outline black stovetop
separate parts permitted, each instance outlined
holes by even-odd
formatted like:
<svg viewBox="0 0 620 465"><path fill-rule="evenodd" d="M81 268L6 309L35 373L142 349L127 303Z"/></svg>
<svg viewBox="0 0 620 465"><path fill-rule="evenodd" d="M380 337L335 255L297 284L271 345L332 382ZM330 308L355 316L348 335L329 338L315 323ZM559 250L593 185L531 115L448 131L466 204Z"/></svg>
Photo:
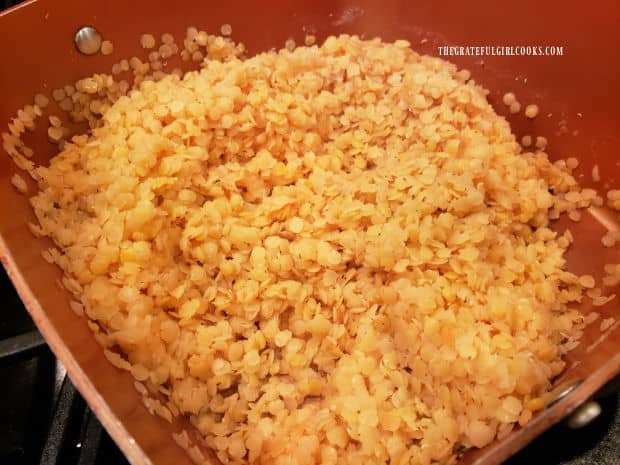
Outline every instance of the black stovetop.
<svg viewBox="0 0 620 465"><path fill-rule="evenodd" d="M0 383L0 465L124 465L128 463L66 376L65 371L44 343L3 270L0 266L0 296L4 304L0 321L0 374L4 382ZM555 427L507 462L506 465L620 465L620 396L614 395L602 400L603 413L590 425L579 430L571 430L562 425Z"/></svg>
<svg viewBox="0 0 620 465"><path fill-rule="evenodd" d="M0 301L2 305L0 324L0 377L4 382L0 383L0 465L123 465L128 463L73 386L64 369L45 344L16 293L5 272L0 265Z"/></svg>

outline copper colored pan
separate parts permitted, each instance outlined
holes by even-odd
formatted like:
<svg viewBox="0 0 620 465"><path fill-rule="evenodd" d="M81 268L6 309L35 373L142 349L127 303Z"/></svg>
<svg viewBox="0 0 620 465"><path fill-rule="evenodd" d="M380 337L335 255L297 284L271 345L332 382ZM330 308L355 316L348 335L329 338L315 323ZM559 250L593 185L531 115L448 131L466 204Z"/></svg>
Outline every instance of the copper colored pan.
<svg viewBox="0 0 620 465"><path fill-rule="evenodd" d="M247 44L250 53L282 46L288 37L302 39L305 31L314 32L320 40L328 35L346 32L391 39L408 38L417 51L437 55L439 45L553 45L563 47L563 57L517 57L495 56L450 58L472 72L474 78L491 90L490 99L510 121L517 136L531 134L547 136L552 158L577 157L581 163L578 171L583 187L592 185L590 172L597 163L603 180L594 187L603 192L610 187L620 187L619 135L620 109L620 31L617 27L620 8L613 0L594 0L586 6L575 0L558 3L526 0L509 4L490 0L472 2L417 0L349 0L294 2L285 0L212 2L184 0L165 1L149 0L121 1L33 0L0 15L0 127L5 128L9 118L38 92L50 90L96 72L109 72L112 63L139 53L139 34L172 32L179 40L189 24L214 32L223 22L232 24L235 38ZM179 465L192 463L185 453L171 440L171 432L183 427L150 415L139 400L131 376L107 362L83 320L69 309L67 294L55 284L61 272L41 258L40 252L49 241L33 238L25 224L34 218L26 198L10 187L9 179L15 171L8 157L0 155L0 259L43 335L93 410L133 464ZM620 371L620 331L617 327L601 342L598 323L589 327L580 346L569 355L568 369L556 383L583 379L582 384L526 426L484 449L466 454L461 464L497 465L548 427L560 420ZM569 225L577 241L568 254L570 271L601 276L604 263L619 263L618 249L601 247L600 240L606 228L618 228L617 215L601 209L585 215L581 222ZM83 25L93 25L116 46L112 56L81 56L74 48L73 35ZM521 102L539 104L542 114L532 122L521 115L510 115L500 101L506 91L516 92ZM42 139L30 141L39 163L52 156L51 145ZM618 299L598 310L603 317L620 316ZM557 131L563 119L568 130L561 134ZM586 303L582 309L585 314L593 309Z"/></svg>

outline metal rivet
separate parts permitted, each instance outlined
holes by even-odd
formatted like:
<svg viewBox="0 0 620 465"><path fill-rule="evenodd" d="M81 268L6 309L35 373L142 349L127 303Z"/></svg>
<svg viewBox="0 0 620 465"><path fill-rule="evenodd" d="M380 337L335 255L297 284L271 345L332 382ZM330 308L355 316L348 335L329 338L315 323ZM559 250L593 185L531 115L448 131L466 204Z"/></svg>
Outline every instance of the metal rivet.
<svg viewBox="0 0 620 465"><path fill-rule="evenodd" d="M574 380L563 383L557 387L550 393L548 401L544 408L550 408L558 402L564 398L579 386L582 382L582 380Z"/></svg>
<svg viewBox="0 0 620 465"><path fill-rule="evenodd" d="M82 54L91 55L98 53L101 47L102 42L102 38L98 31L94 28L89 26L85 26L78 30L75 36L75 43L77 48Z"/></svg>
<svg viewBox="0 0 620 465"><path fill-rule="evenodd" d="M571 414L566 423L569 428L574 429L579 429L589 424L600 415L602 410L600 404L595 401L588 401L580 406Z"/></svg>

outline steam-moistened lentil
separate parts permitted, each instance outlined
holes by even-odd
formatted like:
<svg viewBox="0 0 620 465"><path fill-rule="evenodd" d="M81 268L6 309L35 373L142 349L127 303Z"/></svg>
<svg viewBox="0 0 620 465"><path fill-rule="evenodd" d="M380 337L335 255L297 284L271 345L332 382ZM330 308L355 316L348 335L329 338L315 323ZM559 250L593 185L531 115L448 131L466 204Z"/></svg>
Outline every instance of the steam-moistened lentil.
<svg viewBox="0 0 620 465"><path fill-rule="evenodd" d="M547 141L546 137L542 136L537 136L535 141L535 145L537 149L543 150L545 149L548 141Z"/></svg>
<svg viewBox="0 0 620 465"><path fill-rule="evenodd" d="M521 145L526 148L531 146L532 144L532 137L529 135L524 135L521 139Z"/></svg>
<svg viewBox="0 0 620 465"><path fill-rule="evenodd" d="M520 102L516 101L515 101L509 105L509 109L510 113L514 114L519 113L521 109L521 105Z"/></svg>
<svg viewBox="0 0 620 465"><path fill-rule="evenodd" d="M513 103L517 102L517 100L515 94L511 92L510 92L503 94L502 100L505 105L510 107Z"/></svg>
<svg viewBox="0 0 620 465"><path fill-rule="evenodd" d="M106 41L108 40L104 41L103 41L101 45L101 53L104 55L108 55L112 53L113 51L113 43L110 41Z"/></svg>
<svg viewBox="0 0 620 465"><path fill-rule="evenodd" d="M526 106L525 111L525 115L526 117L531 119L535 118L538 114L539 112L539 108L536 104L531 104Z"/></svg>
<svg viewBox="0 0 620 465"><path fill-rule="evenodd" d="M140 38L140 43L143 48L148 49L152 49L156 44L156 42L154 36L150 34L142 34Z"/></svg>
<svg viewBox="0 0 620 465"><path fill-rule="evenodd" d="M34 167L28 159L12 156L37 179L40 190L31 200L40 223L30 229L53 238L58 247L44 255L66 271L65 285L77 298L71 309L86 315L109 360L135 375L139 392L159 391L168 402L146 404L165 418L185 413L224 464L447 464L465 447L481 447L528 421L542 407L551 379L563 370L562 354L576 345L585 322L572 306L594 282L591 276L578 277L566 271L563 255L571 242L570 231L560 237L550 229L550 218L589 204L564 163L551 164L543 151L523 153L508 125L486 101L486 91L446 61L415 54L404 40L390 44L345 36L328 38L322 46L285 49L241 60L232 42L189 28L181 56L205 62L201 71L148 79L125 97L108 75L81 80L76 87L80 95L108 93L116 103L95 105L80 96L93 133L74 137L47 167ZM139 78L150 65L132 57L131 66ZM176 53L167 36L159 53ZM152 49L154 37L144 34L141 45ZM188 434L182 432L175 440L188 447ZM189 447L193 459L203 457L198 449Z"/></svg>

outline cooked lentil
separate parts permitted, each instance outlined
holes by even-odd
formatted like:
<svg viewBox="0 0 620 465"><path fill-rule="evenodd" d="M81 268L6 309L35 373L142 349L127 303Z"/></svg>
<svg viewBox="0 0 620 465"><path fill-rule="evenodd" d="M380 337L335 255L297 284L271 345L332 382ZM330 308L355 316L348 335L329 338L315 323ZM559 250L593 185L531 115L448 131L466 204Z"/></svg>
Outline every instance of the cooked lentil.
<svg viewBox="0 0 620 465"><path fill-rule="evenodd" d="M232 28L230 24L223 24L221 27L221 34L224 36L230 36L232 33Z"/></svg>
<svg viewBox="0 0 620 465"><path fill-rule="evenodd" d="M142 34L140 38L140 43L143 49L150 49L154 48L156 44L156 40L154 36L151 34Z"/></svg>
<svg viewBox="0 0 620 465"><path fill-rule="evenodd" d="M520 112L521 110L521 104L517 101L516 101L509 105L509 109L510 113L515 114Z"/></svg>
<svg viewBox="0 0 620 465"><path fill-rule="evenodd" d="M102 42L101 47L101 53L104 55L109 55L114 52L113 51L113 44L110 40L106 40Z"/></svg>
<svg viewBox="0 0 620 465"><path fill-rule="evenodd" d="M527 105L524 112L526 117L531 119L535 118L538 114L539 112L539 108L537 105L533 104L528 104L530 105Z"/></svg>
<svg viewBox="0 0 620 465"><path fill-rule="evenodd" d="M505 105L509 107L517 101L515 94L511 92L508 92L503 95L502 100L504 104Z"/></svg>

